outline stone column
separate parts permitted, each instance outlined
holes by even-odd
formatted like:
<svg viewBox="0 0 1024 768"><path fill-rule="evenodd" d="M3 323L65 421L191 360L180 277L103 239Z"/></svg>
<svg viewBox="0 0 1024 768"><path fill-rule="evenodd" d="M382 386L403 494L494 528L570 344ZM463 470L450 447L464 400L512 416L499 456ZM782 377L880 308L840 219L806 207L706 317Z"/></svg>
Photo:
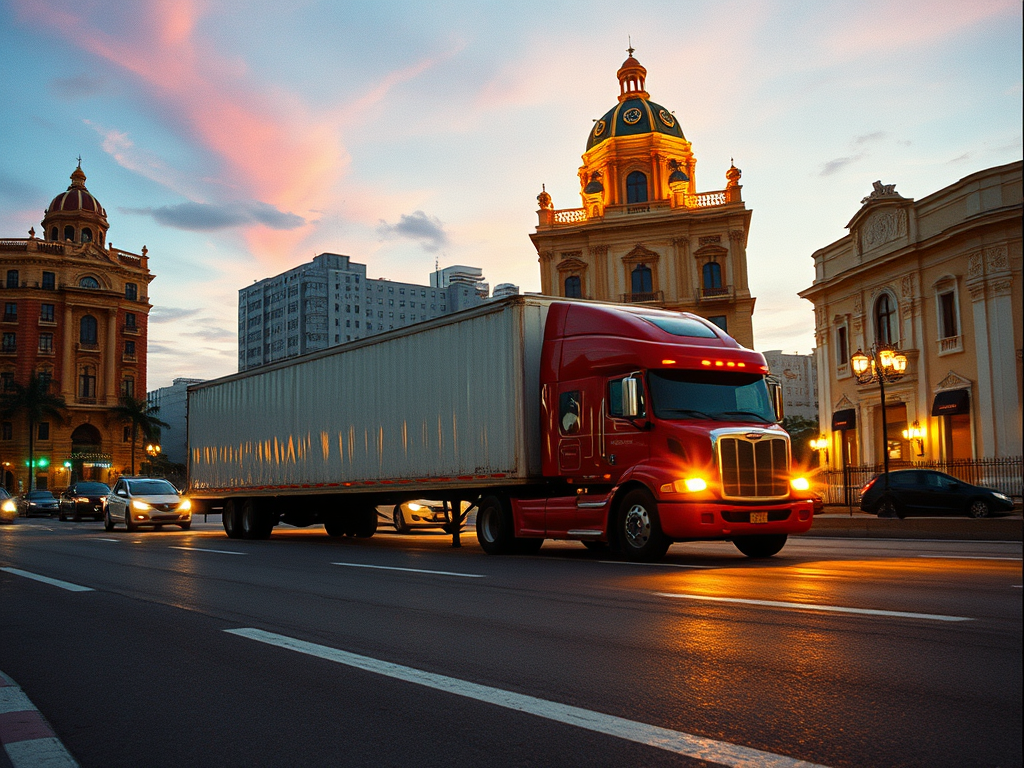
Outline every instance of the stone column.
<svg viewBox="0 0 1024 768"><path fill-rule="evenodd" d="M74 348L76 335L73 323L72 310L70 306L64 306L62 353L62 366L60 387L62 395L67 402L72 402L73 397L77 394L75 388L75 381L76 373L74 361Z"/></svg>
<svg viewBox="0 0 1024 768"><path fill-rule="evenodd" d="M115 363L120 351L117 347L117 308L109 308L107 314L107 334L105 364L104 369L103 394L105 401L108 405L116 405L118 398L118 384L115 380Z"/></svg>
<svg viewBox="0 0 1024 768"><path fill-rule="evenodd" d="M1012 299L1012 278L1008 275L992 280L988 285L988 342L990 350L991 380L992 391L991 396L993 410L997 417L994 421L994 449L992 455L998 457L1020 455L1022 441L1021 412L1016 370L1016 357L1014 349L1014 333Z"/></svg>

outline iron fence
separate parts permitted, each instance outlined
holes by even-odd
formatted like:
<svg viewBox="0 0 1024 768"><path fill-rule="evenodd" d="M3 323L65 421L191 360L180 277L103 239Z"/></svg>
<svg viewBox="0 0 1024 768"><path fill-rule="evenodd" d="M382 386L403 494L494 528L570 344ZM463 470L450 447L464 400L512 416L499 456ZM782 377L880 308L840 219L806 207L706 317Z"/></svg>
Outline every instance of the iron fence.
<svg viewBox="0 0 1024 768"><path fill-rule="evenodd" d="M924 462L890 462L890 471L911 468L937 470L948 474L966 483L992 488L1019 500L1024 494L1024 456L1013 457L971 460L932 461ZM882 464L848 466L841 469L822 470L816 475L815 484L825 504L854 506L859 504L861 488L883 471Z"/></svg>

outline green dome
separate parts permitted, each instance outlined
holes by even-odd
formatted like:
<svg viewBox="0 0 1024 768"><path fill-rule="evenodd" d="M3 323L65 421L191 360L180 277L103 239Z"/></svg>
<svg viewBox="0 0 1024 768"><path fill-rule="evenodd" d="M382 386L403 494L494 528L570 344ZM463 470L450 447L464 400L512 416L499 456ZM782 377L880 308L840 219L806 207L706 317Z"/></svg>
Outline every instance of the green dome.
<svg viewBox="0 0 1024 768"><path fill-rule="evenodd" d="M673 114L663 107L646 99L638 97L624 100L609 111L599 120L595 122L588 138L587 151L609 138L614 137L638 135L656 132L685 139L678 121Z"/></svg>

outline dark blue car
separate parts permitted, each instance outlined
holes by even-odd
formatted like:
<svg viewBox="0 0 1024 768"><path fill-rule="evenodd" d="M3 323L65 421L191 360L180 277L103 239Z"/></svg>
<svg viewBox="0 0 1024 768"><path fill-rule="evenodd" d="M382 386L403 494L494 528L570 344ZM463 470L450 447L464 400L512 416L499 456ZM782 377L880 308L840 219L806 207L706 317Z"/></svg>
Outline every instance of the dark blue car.
<svg viewBox="0 0 1024 768"><path fill-rule="evenodd" d="M862 510L883 517L894 517L903 518L909 515L966 515L973 518L982 518L997 514L1008 514L1014 510L1013 500L1008 496L993 489L969 484L939 471L921 469L895 470L889 473L889 493L885 493L883 475L877 475L862 489L860 506Z"/></svg>

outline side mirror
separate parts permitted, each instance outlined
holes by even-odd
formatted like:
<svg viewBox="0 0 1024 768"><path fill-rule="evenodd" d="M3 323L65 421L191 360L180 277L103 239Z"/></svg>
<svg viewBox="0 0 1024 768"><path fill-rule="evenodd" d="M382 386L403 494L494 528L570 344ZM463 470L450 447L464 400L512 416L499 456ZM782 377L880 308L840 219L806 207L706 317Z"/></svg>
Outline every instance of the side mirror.
<svg viewBox="0 0 1024 768"><path fill-rule="evenodd" d="M637 418L639 415L639 383L637 379L632 377L626 377L621 382L622 416L626 418Z"/></svg>
<svg viewBox="0 0 1024 768"><path fill-rule="evenodd" d="M775 416L776 423L780 423L784 418L784 414L783 395L781 382L775 379L768 377L766 381Z"/></svg>

